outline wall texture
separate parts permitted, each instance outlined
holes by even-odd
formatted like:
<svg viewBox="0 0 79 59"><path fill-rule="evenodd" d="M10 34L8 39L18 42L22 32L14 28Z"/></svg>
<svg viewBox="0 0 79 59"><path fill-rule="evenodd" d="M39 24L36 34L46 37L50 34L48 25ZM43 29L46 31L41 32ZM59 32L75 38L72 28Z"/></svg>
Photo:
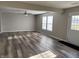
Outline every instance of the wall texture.
<svg viewBox="0 0 79 59"><path fill-rule="evenodd" d="M25 16L22 14L16 14L6 13L2 13L2 32L9 32L22 31L34 31L34 24L35 20L33 15Z"/></svg>
<svg viewBox="0 0 79 59"><path fill-rule="evenodd" d="M67 23L67 20L65 16L65 14L59 13L52 13L50 14L46 14L35 16L38 18L36 20L37 24L36 22L37 27L36 25L37 28L35 29L39 32L43 32L49 35L50 34L54 36L58 37L62 39L66 39L67 31L67 25L66 27ZM43 30L42 29L42 24L41 26L42 18L43 15L52 15L54 17L53 26L53 31L51 32Z"/></svg>

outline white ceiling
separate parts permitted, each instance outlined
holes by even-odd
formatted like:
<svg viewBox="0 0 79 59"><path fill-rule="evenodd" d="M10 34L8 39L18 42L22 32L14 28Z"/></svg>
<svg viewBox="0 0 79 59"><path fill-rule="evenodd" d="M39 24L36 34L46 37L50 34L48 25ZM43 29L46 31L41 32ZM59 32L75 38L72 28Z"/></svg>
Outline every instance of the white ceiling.
<svg viewBox="0 0 79 59"><path fill-rule="evenodd" d="M28 3L37 5L44 6L57 8L64 9L74 7L79 6L79 1L23 1L24 3Z"/></svg>
<svg viewBox="0 0 79 59"><path fill-rule="evenodd" d="M47 13L49 11L43 11L31 10L20 9L12 8L0 8L0 12L5 13L23 13L21 14L25 13L26 10L27 12L27 13L35 15L40 14Z"/></svg>
<svg viewBox="0 0 79 59"><path fill-rule="evenodd" d="M79 1L77 2L73 1L69 2L71 1L24 1L26 2L22 1L21 2L33 4L45 6L59 8L64 9L65 8L69 8L77 6L79 6ZM0 12L7 13L22 13L22 15L25 11L25 9L21 9L11 8L0 8ZM39 14L41 14L49 12L50 11L44 11L32 10L26 10L28 14L29 13L34 15Z"/></svg>

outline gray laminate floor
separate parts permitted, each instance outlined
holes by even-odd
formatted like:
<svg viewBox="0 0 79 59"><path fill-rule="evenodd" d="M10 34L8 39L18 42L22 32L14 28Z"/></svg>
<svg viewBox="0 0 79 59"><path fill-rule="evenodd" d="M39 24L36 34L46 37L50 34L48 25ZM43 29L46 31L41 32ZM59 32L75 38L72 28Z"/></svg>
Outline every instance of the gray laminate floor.
<svg viewBox="0 0 79 59"><path fill-rule="evenodd" d="M42 33L32 32L11 32L9 33L4 33L0 34L0 57L7 58L74 58L72 57L78 58L79 56L79 51L77 51L60 43L54 40L53 39L41 34Z"/></svg>

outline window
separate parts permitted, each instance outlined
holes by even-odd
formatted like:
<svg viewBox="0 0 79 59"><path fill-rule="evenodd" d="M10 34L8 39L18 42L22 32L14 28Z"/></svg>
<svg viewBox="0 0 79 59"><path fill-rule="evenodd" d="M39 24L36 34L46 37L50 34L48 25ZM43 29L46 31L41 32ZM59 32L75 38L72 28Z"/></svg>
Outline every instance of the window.
<svg viewBox="0 0 79 59"><path fill-rule="evenodd" d="M45 31L46 27L46 16L43 16L42 23L42 29L44 29Z"/></svg>
<svg viewBox="0 0 79 59"><path fill-rule="evenodd" d="M76 16L72 16L71 28L71 30L79 30L79 15L74 15Z"/></svg>
<svg viewBox="0 0 79 59"><path fill-rule="evenodd" d="M52 27L53 23L52 25L53 21L53 17L52 16L48 16L47 25L47 30L52 31Z"/></svg>
<svg viewBox="0 0 79 59"><path fill-rule="evenodd" d="M52 31L53 20L53 16L43 16L42 21L42 29L50 31Z"/></svg>

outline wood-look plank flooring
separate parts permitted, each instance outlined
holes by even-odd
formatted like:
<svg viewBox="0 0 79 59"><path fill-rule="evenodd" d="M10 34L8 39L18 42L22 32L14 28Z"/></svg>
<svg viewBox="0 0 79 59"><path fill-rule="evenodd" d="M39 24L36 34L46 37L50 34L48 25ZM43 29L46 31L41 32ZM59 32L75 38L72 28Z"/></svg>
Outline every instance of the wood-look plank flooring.
<svg viewBox="0 0 79 59"><path fill-rule="evenodd" d="M12 32L8 33L4 33L0 34L0 57L3 58L29 58L33 56L38 55L47 51L49 51L56 55L55 58L78 58L79 56L79 51L73 49L58 42L54 40L53 39L46 36L40 33L34 32ZM46 57L46 53L44 56L42 54L42 58L45 58ZM48 55L50 54L49 52ZM50 58L49 56L48 58Z"/></svg>

